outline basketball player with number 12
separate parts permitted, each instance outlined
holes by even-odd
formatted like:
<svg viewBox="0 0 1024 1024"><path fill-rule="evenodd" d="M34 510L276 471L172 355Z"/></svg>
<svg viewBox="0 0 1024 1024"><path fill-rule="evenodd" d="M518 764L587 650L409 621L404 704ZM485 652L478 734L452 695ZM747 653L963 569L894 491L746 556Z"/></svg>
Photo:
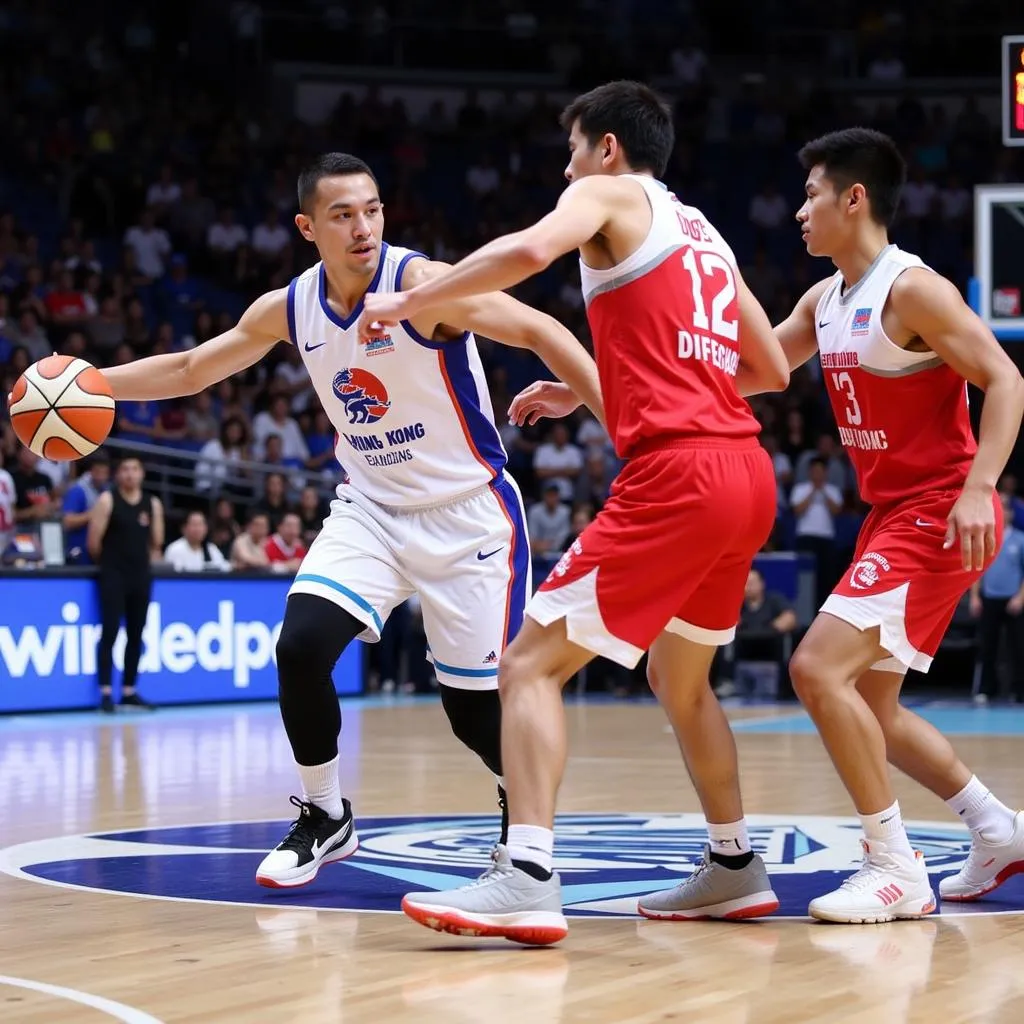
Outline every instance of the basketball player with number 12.
<svg viewBox="0 0 1024 1024"><path fill-rule="evenodd" d="M785 358L767 317L744 283L729 245L698 209L686 206L655 178L665 170L674 142L671 113L649 87L618 81L598 88L571 103L561 118L569 134L568 186L554 211L527 230L497 239L432 280L400 294L368 296L360 325L366 338L438 301L511 287L577 247L608 425L618 455L628 460L601 512L561 559L530 604L522 630L501 657L502 749L511 820L507 845L498 845L491 870L469 887L451 892L409 894L402 905L422 925L463 935L491 935L539 945L559 941L566 933L558 876L552 871L555 798L567 755L561 688L597 654L632 668L649 647L648 677L675 730L710 828L704 866L681 886L641 899L640 911L650 917L747 917L770 913L779 906L762 862L751 850L741 804L735 744L726 718L708 683L715 648L733 638L750 566L774 525L776 488L771 459L758 443L759 424L739 392L781 390L789 381ZM569 391L561 416L580 403Z"/></svg>

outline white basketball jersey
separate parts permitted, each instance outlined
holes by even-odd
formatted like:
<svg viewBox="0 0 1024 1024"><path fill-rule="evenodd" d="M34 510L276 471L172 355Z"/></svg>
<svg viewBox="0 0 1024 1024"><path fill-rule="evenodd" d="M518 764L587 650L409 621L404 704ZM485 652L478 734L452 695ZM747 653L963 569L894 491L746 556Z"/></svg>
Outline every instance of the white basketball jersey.
<svg viewBox="0 0 1024 1024"><path fill-rule="evenodd" d="M397 507L442 504L498 478L508 458L496 428L486 380L472 333L451 342L424 339L407 320L365 344L358 339L357 323L364 307L361 300L347 318L342 318L328 305L326 272L320 262L292 281L288 293L288 318L292 344L296 344L324 409L339 435L335 451L351 485L376 503ZM380 263L367 292L400 292L403 271L410 260L425 257L420 253L382 243Z"/></svg>
<svg viewBox="0 0 1024 1024"><path fill-rule="evenodd" d="M856 471L861 497L870 504L883 505L928 491L962 488L976 448L968 411L966 381L931 350L918 351L896 346L883 329L883 313L893 284L908 268L928 268L918 257L889 244L852 287L845 289L842 275L838 271L816 307L816 332L821 364L841 440Z"/></svg>
<svg viewBox="0 0 1024 1024"><path fill-rule="evenodd" d="M857 355L857 365L871 368L881 373L900 373L925 364L940 362L932 351L918 352L905 349L893 344L882 329L882 313L892 286L900 275L909 268L927 267L920 258L890 243L876 258L853 287L845 290L842 274L838 270L816 307L816 334L823 365L842 360L840 354Z"/></svg>

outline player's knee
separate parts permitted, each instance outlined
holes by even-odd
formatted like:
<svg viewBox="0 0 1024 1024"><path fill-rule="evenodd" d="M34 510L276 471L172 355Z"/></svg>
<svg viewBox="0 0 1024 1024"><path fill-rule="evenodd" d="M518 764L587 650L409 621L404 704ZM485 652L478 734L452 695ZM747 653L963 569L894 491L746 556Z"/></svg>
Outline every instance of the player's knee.
<svg viewBox="0 0 1024 1024"><path fill-rule="evenodd" d="M348 612L326 599L304 594L289 596L284 619L275 651L281 684L286 687L317 682L330 675L341 652L365 627Z"/></svg>
<svg viewBox="0 0 1024 1024"><path fill-rule="evenodd" d="M713 701L717 699L711 689L707 676L676 676L651 664L649 659L647 670L647 679L649 687L662 706L667 709L671 707L673 714L687 716L700 713L706 701Z"/></svg>
<svg viewBox="0 0 1024 1024"><path fill-rule="evenodd" d="M529 658L519 651L514 643L504 651L499 662L498 671L498 687L500 694L505 695L524 685L529 680L530 674Z"/></svg>
<svg viewBox="0 0 1024 1024"><path fill-rule="evenodd" d="M794 692L800 701L806 706L816 704L826 697L831 688L826 659L811 647L800 645L792 656L789 665L789 674Z"/></svg>
<svg viewBox="0 0 1024 1024"><path fill-rule="evenodd" d="M442 705L455 737L467 747L476 753L495 774L501 774L501 709L499 693L496 689L482 690L465 690L443 684L440 688Z"/></svg>
<svg viewBox="0 0 1024 1024"><path fill-rule="evenodd" d="M660 700L662 695L663 681L660 674L649 657L646 672L646 676L648 685L653 695Z"/></svg>

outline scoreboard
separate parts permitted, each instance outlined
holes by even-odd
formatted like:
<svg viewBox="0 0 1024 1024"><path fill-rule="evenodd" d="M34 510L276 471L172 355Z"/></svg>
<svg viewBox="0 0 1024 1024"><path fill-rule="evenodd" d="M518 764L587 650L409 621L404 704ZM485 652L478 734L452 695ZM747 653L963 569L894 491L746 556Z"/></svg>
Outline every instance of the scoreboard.
<svg viewBox="0 0 1024 1024"><path fill-rule="evenodd" d="M1003 120L1003 142L1005 146L1024 146L1024 36L1009 36L1002 39L1002 98Z"/></svg>

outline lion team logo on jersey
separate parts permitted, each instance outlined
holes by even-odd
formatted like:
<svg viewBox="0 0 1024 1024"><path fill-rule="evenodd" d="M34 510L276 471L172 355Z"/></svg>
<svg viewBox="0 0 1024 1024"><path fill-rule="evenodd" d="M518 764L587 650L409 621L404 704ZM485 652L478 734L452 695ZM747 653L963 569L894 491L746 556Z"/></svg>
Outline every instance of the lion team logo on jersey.
<svg viewBox="0 0 1024 1024"><path fill-rule="evenodd" d="M854 314L851 327L851 335L856 337L859 336L865 336L869 333L872 309L870 307L857 309Z"/></svg>
<svg viewBox="0 0 1024 1024"><path fill-rule="evenodd" d="M358 368L344 368L337 373L332 384L334 393L343 404L350 424L367 424L379 422L387 412L391 404L385 386L377 377L365 370Z"/></svg>

